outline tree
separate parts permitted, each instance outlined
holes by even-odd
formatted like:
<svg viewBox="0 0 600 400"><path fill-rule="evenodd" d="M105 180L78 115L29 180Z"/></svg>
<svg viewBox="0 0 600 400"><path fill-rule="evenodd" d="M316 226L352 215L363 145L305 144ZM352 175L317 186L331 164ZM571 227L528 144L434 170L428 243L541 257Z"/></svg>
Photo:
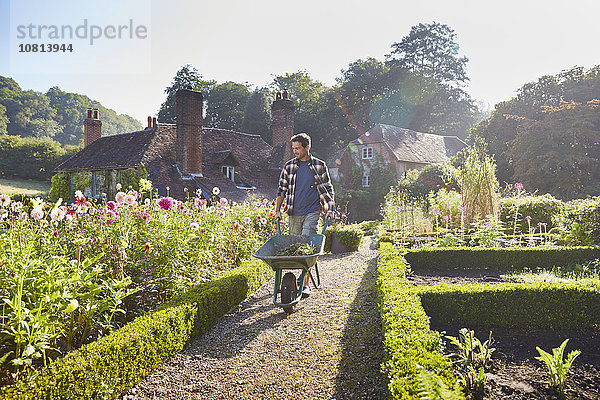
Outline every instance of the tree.
<svg viewBox="0 0 600 400"><path fill-rule="evenodd" d="M1 103L0 106L0 135L6 134L7 132L7 126L9 121L7 116L6 115L6 107L4 107Z"/></svg>
<svg viewBox="0 0 600 400"><path fill-rule="evenodd" d="M468 80L465 69L468 58L464 57L458 57L458 51L459 47L455 40L457 34L447 25L434 22L430 24L421 24L412 27L410 33L399 42L393 43L391 53L386 56L388 65L393 68L410 73L420 78L421 89L425 88L425 84L430 80L453 86L459 86Z"/></svg>
<svg viewBox="0 0 600 400"><path fill-rule="evenodd" d="M232 82L228 82L215 85L210 91L206 97L207 108L206 109L206 115L202 125L211 127L241 131L244 117L244 110L250 96L250 91L246 85Z"/></svg>
<svg viewBox="0 0 600 400"><path fill-rule="evenodd" d="M203 80L197 69L190 64L186 64L178 70L170 86L166 88L164 92L167 94L167 99L162 103L158 113L158 121L166 123L175 123L176 112L175 109L175 93L180 89L189 89L201 91L205 99L216 82Z"/></svg>
<svg viewBox="0 0 600 400"><path fill-rule="evenodd" d="M355 128L359 136L373 126L372 118L372 109L375 102L389 87L389 69L381 62L373 58L369 58L365 60L360 59L350 64L347 69L342 71L342 76L336 79L337 83L335 90L336 97L342 110L350 122Z"/></svg>
<svg viewBox="0 0 600 400"><path fill-rule="evenodd" d="M256 89L249 98L244 111L243 127L243 131L249 133L260 134L264 141L270 144L272 139L270 103L271 97L269 91L265 88L260 89Z"/></svg>
<svg viewBox="0 0 600 400"><path fill-rule="evenodd" d="M517 134L511 142L507 153L514 165L513 179L523 183L529 188L547 192L559 197L570 198L587 194L600 194L600 116L600 100L592 100L586 103L563 102L557 107L543 106L543 116L538 120L519 118Z"/></svg>

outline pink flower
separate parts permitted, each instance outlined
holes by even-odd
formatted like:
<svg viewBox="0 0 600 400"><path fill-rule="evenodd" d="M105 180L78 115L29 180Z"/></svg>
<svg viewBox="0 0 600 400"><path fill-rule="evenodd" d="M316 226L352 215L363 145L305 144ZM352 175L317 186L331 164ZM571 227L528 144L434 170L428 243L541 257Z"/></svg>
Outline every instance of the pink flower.
<svg viewBox="0 0 600 400"><path fill-rule="evenodd" d="M115 196L117 203L122 204L124 203L126 195L124 192L118 192Z"/></svg>
<svg viewBox="0 0 600 400"><path fill-rule="evenodd" d="M524 187L522 183L518 182L516 184L515 182L514 188L515 186L515 190L520 191L524 189Z"/></svg>
<svg viewBox="0 0 600 400"><path fill-rule="evenodd" d="M31 216L33 219L38 220L42 219L44 216L44 212L42 208L43 207L37 206L39 207L34 207L31 212Z"/></svg>
<svg viewBox="0 0 600 400"><path fill-rule="evenodd" d="M116 209L117 208L117 204L115 202L111 201L109 201L109 203L108 201L106 205L109 211L110 209L111 211Z"/></svg>
<svg viewBox="0 0 600 400"><path fill-rule="evenodd" d="M148 213L144 212L140 215L143 224L148 224L150 221L151 217Z"/></svg>
<svg viewBox="0 0 600 400"><path fill-rule="evenodd" d="M183 202L179 202L177 206L177 210L181 213L183 214L187 214L187 210L188 211L186 206Z"/></svg>
<svg viewBox="0 0 600 400"><path fill-rule="evenodd" d="M450 215L444 215L443 218L445 221L449 221L450 219Z"/></svg>
<svg viewBox="0 0 600 400"><path fill-rule="evenodd" d="M228 201L227 200L226 198L222 197L220 200L220 205L223 207L227 206Z"/></svg>
<svg viewBox="0 0 600 400"><path fill-rule="evenodd" d="M159 202L159 206L164 210L169 210L171 209L173 205L173 201L171 198L167 197L162 197Z"/></svg>
<svg viewBox="0 0 600 400"><path fill-rule="evenodd" d="M459 209L461 212L465 212L466 210L466 206L461 204L460 206L459 204Z"/></svg>
<svg viewBox="0 0 600 400"><path fill-rule="evenodd" d="M432 212L433 215L436 216L440 214L440 211L436 209L435 208Z"/></svg>
<svg viewBox="0 0 600 400"><path fill-rule="evenodd" d="M527 216L524 218L528 221L531 221L532 217L531 219L531 216Z"/></svg>
<svg viewBox="0 0 600 400"><path fill-rule="evenodd" d="M251 222L251 218L247 216L243 218L243 222L246 224L249 224Z"/></svg>
<svg viewBox="0 0 600 400"><path fill-rule="evenodd" d="M126 204L132 206L136 204L136 198L133 194L130 194L126 195L124 200Z"/></svg>

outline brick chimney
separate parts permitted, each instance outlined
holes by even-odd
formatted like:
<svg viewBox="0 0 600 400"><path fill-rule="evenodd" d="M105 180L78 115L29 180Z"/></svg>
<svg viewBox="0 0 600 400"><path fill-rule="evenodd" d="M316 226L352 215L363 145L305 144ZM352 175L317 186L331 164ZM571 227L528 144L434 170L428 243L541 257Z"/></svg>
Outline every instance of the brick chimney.
<svg viewBox="0 0 600 400"><path fill-rule="evenodd" d="M101 129L102 123L99 119L99 113L98 109L87 108L87 117L84 121L84 147L86 147L93 142L101 137Z"/></svg>
<svg viewBox="0 0 600 400"><path fill-rule="evenodd" d="M289 98L287 90L282 93L277 91L276 98L271 107L272 115L272 146L274 147L283 144L285 150L284 153L282 163L285 163L293 157L290 140L293 135L294 125L294 104Z"/></svg>
<svg viewBox="0 0 600 400"><path fill-rule="evenodd" d="M176 161L180 171L183 175L198 174L202 174L202 116L203 100L202 93L188 89L181 89L176 92L176 122L177 126L176 147Z"/></svg>

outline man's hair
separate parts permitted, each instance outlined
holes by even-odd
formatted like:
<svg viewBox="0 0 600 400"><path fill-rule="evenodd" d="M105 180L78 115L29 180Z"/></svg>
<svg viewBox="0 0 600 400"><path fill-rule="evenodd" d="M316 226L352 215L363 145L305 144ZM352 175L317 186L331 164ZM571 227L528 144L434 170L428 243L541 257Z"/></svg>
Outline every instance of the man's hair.
<svg viewBox="0 0 600 400"><path fill-rule="evenodd" d="M305 133L300 133L295 135L291 137L291 142L298 142L305 148L311 145L311 139L309 135Z"/></svg>

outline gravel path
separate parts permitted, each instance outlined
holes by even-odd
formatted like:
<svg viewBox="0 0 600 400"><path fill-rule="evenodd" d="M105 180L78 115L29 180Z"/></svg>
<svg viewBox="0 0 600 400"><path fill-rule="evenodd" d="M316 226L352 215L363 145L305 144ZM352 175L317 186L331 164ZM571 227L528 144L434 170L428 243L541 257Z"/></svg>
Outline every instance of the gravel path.
<svg viewBox="0 0 600 400"><path fill-rule="evenodd" d="M385 377L380 371L383 355L381 325L377 307L375 282L377 253L366 242L358 252L320 256L319 262L322 284L321 289L313 291L310 298L301 301L293 313L288 316L272 303L273 282L268 283L217 322L213 328L192 342L122 398L125 399L350 399L386 399Z"/></svg>

